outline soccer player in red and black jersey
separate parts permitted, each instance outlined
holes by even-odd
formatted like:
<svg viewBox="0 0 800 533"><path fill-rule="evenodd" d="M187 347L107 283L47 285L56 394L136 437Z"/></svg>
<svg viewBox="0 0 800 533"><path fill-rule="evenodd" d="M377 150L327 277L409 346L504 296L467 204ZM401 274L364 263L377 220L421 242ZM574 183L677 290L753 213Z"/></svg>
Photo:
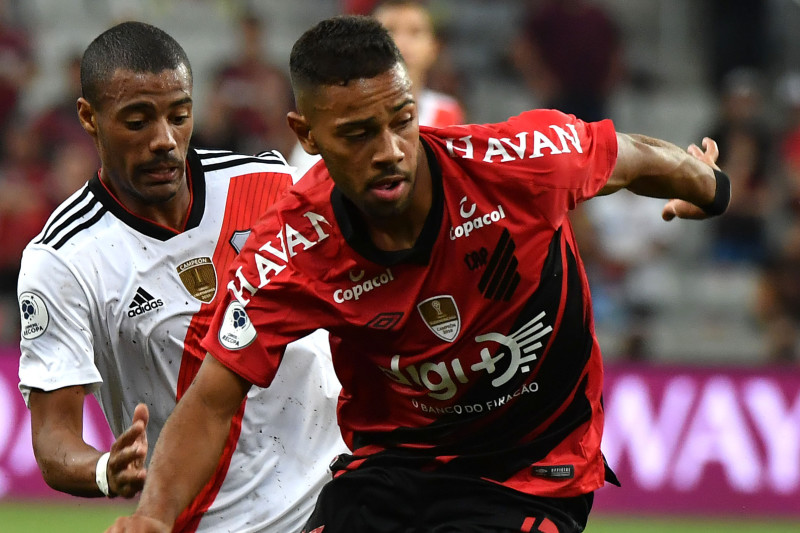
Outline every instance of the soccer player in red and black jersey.
<svg viewBox="0 0 800 533"><path fill-rule="evenodd" d="M291 55L292 80L298 107L287 119L306 150L324 158L258 225L246 247L232 265L228 291L202 344L210 354L159 439L141 502L134 516L121 519L112 531L168 531L172 520L210 473L232 415L251 383L268 387L281 361L285 344L319 326L331 332L333 363L343 387L337 412L342 433L352 452L332 463L334 479L325 486L305 530L311 532L434 531L575 533L584 530L595 490L614 478L600 451L603 422L601 354L594 331L589 288L567 213L581 201L622 190L667 199L662 218L702 219L724 212L730 197L730 181L715 165L718 152L711 138L685 151L662 140L616 132L611 121L589 123L553 110L531 110L502 123L434 128L418 127L416 105L403 61L387 32L372 19L349 16L323 20L297 40Z"/></svg>

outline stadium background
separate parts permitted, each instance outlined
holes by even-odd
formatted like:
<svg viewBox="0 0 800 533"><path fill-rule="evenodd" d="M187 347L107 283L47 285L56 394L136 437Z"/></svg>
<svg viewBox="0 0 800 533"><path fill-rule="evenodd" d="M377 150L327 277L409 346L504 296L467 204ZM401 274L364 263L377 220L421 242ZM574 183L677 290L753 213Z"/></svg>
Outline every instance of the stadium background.
<svg viewBox="0 0 800 533"><path fill-rule="evenodd" d="M630 267L613 279L598 273L593 283L600 339L608 362L606 400L609 421L604 450L623 480L623 488L600 490L589 533L609 531L760 531L800 531L800 374L797 359L770 357L770 330L759 310L759 296L770 258L729 260L713 255L712 228L725 223L725 216L709 225L678 221L665 230L657 224L658 202L642 207L622 195L613 212L587 212L586 220L601 251L585 254L590 275L605 250L632 233L632 248L654 236L659 239L659 250L625 257ZM700 139L719 122L726 88L715 47L721 38L753 47L739 54L748 73L759 74L755 86L764 98L761 117L771 133L765 184L772 200L761 212L766 226L766 250L774 250L795 220L779 201L793 190L780 147L800 101L795 75L800 69L800 2L789 0L588 0L604 8L621 30L624 73L609 96L609 114L620 131L645 133L685 146ZM304 29L320 19L369 3L343 0L259 0L250 2L211 0L3 0L0 5L5 25L24 32L30 40L34 69L12 116L17 125L29 122L66 94L64 63L104 29L118 20L137 19L154 23L174 35L185 47L194 67L196 131L201 131L213 100L212 79L219 64L238 54L239 16L247 10L264 22L263 55L285 73L289 47ZM459 97L471 122L494 122L540 104L509 58L525 10L538 0L434 0L429 3L445 40L439 82ZM42 482L31 453L28 414L16 390L16 302L5 293L0 325L0 532L99 531L131 504L73 499L50 491ZM86 431L98 446L108 446L109 437L93 405ZM0 190L9 177L0 161ZM6 154L10 140L4 135L1 153ZM7 67L7 58L0 53L0 70ZM732 15L720 18L720 4ZM754 12L764 18L746 18Z"/></svg>

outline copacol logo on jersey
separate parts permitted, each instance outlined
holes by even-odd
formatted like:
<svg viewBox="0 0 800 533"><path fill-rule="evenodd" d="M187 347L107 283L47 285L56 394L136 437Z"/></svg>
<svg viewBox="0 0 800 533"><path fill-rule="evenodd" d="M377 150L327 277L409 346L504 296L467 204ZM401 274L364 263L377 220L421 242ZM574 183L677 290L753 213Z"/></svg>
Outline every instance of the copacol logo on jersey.
<svg viewBox="0 0 800 533"><path fill-rule="evenodd" d="M237 301L233 301L228 306L225 312L219 332L218 337L222 346L230 350L236 350L244 348L253 342L256 337L256 330L248 316L244 307Z"/></svg>
<svg viewBox="0 0 800 533"><path fill-rule="evenodd" d="M475 203L469 203L467 196L463 196L460 202L459 214L467 221L459 225L450 228L450 237L452 241L462 237L467 237L474 231L497 222L506 217L502 205L498 204L494 210L488 213L478 215L474 217L477 207Z"/></svg>
<svg viewBox="0 0 800 533"><path fill-rule="evenodd" d="M343 289L338 289L333 293L334 301L339 304L352 300L356 301L365 294L391 282L395 279L389 267L383 272L362 282L361 280L365 277L365 270L356 271L350 270L349 277L354 284L347 288Z"/></svg>
<svg viewBox="0 0 800 533"><path fill-rule="evenodd" d="M445 341L452 342L458 335L460 331L460 316L455 301L452 296L446 295L442 295L427 299L417 305L418 310L424 322L434 334Z"/></svg>
<svg viewBox="0 0 800 533"><path fill-rule="evenodd" d="M20 295L19 299L22 327L21 333L23 338L29 340L37 338L44 333L49 323L49 314L42 298L35 294L30 292L25 292Z"/></svg>

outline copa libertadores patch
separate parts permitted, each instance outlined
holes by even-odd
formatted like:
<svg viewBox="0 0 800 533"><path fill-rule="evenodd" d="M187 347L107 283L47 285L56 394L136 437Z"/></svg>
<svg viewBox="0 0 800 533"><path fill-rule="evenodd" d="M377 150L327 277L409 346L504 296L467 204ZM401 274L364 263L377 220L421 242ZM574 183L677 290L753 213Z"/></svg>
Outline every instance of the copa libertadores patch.
<svg viewBox="0 0 800 533"><path fill-rule="evenodd" d="M31 292L24 292L19 297L19 301L21 320L21 334L24 339L31 340L36 338L44 333L49 323L49 314L44 301L41 297Z"/></svg>
<svg viewBox="0 0 800 533"><path fill-rule="evenodd" d="M252 343L256 336L256 331L243 305L237 301L233 301L228 305L220 327L218 337L221 345L230 350L237 350L245 347Z"/></svg>

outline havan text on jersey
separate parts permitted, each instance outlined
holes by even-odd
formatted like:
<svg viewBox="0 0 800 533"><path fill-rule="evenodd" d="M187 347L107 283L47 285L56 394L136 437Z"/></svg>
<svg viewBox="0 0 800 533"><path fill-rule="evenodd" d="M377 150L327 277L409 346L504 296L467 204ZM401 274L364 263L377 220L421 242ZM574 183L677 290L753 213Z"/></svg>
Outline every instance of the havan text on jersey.
<svg viewBox="0 0 800 533"><path fill-rule="evenodd" d="M245 290L252 296L258 289L267 285L272 277L284 270L288 263L289 257L293 257L300 252L307 250L327 238L329 234L325 232L323 225L332 226L322 215L310 211L303 214L311 224L316 234L316 240L312 240L290 225L286 223L282 230L271 240L262 245L252 257L257 270L259 278L256 286L246 279L240 266L234 273L235 278L228 283L227 287L238 301L245 307L251 300L245 296Z"/></svg>
<svg viewBox="0 0 800 533"><path fill-rule="evenodd" d="M500 138L488 137L485 146L476 146L472 140L472 134L457 139L451 138L446 139L446 148L451 157L460 157L466 159L480 159L488 163L509 161L517 159L542 157L547 154L552 155L571 154L570 144L577 153L583 153L580 143L580 138L573 124L565 124L564 127L556 125L547 126L558 135L558 145L544 133L538 130L518 132L515 136L516 142L509 137ZM568 133L564 128L570 129Z"/></svg>

